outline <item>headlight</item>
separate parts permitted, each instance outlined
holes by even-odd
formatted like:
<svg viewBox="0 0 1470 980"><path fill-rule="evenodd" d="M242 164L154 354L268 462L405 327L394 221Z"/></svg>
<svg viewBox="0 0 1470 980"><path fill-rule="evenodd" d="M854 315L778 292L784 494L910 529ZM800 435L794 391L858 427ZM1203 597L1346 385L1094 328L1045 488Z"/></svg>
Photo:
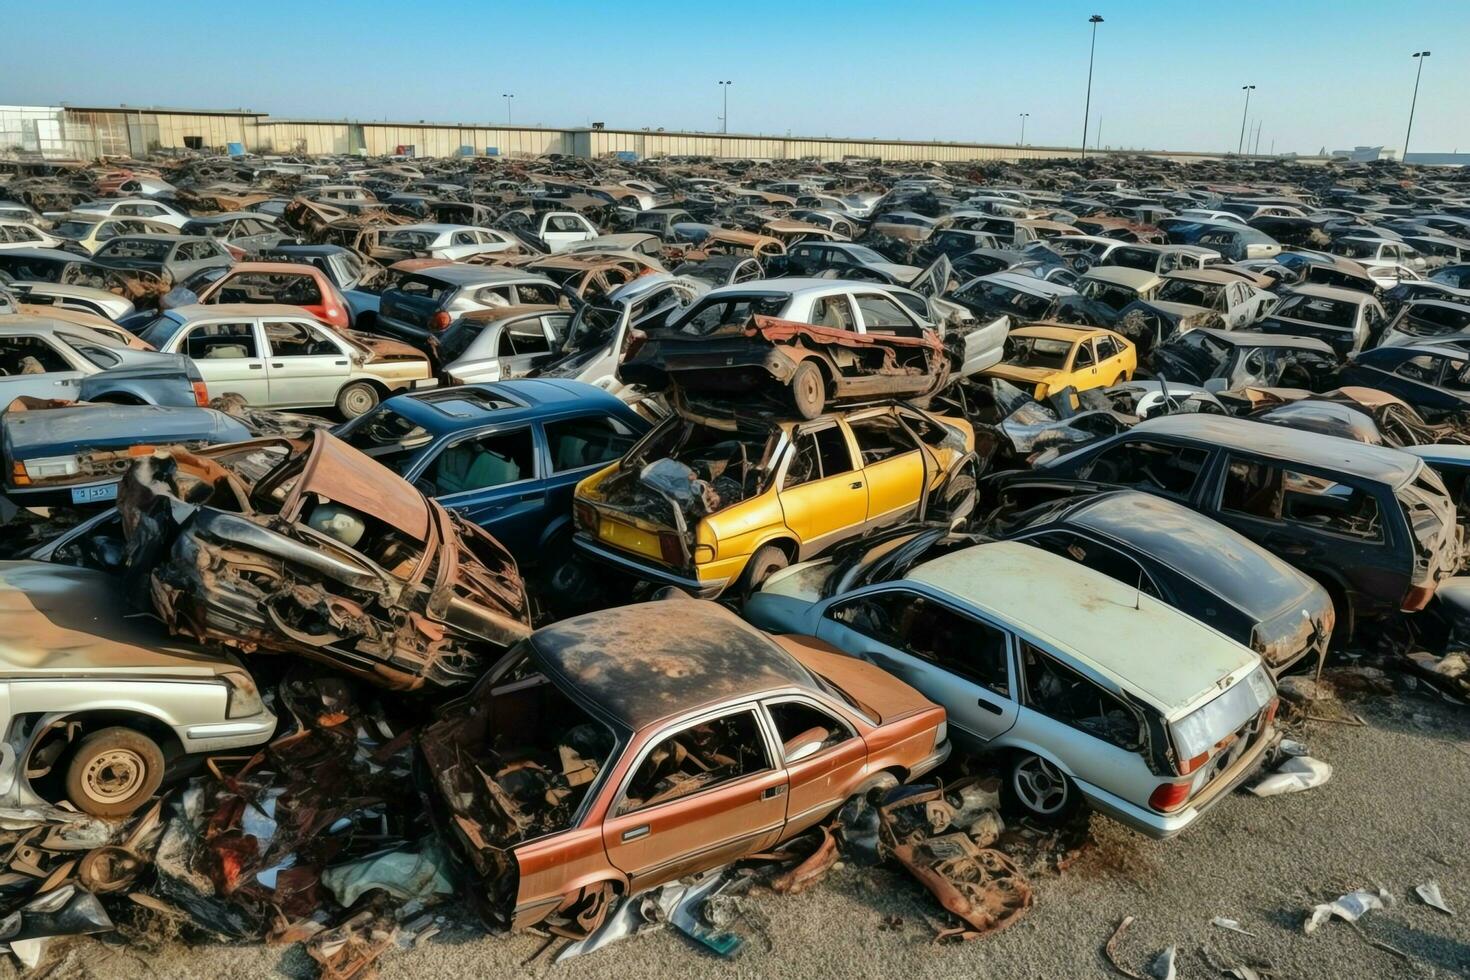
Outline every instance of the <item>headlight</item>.
<svg viewBox="0 0 1470 980"><path fill-rule="evenodd" d="M248 674L231 672L219 675L228 687L227 706L227 718L233 719L253 716L262 712L264 707L257 688L252 678Z"/></svg>
<svg viewBox="0 0 1470 980"><path fill-rule="evenodd" d="M947 741L947 718L940 722L936 729L934 747L936 750Z"/></svg>

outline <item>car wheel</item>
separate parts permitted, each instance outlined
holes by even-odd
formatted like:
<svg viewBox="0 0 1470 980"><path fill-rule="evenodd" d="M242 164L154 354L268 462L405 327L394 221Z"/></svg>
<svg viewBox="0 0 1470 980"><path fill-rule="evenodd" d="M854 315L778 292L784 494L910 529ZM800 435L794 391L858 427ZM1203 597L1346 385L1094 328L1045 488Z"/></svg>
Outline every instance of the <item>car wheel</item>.
<svg viewBox="0 0 1470 980"><path fill-rule="evenodd" d="M884 771L868 777L853 793L851 797L860 798L871 798L876 794L879 801L890 791L898 787L899 781L894 774Z"/></svg>
<svg viewBox="0 0 1470 980"><path fill-rule="evenodd" d="M377 390L370 382L358 381L344 386L339 392L336 403L337 411L346 419L352 419L361 416L378 405L380 398Z"/></svg>
<svg viewBox="0 0 1470 980"><path fill-rule="evenodd" d="M740 593L747 595L756 591L765 580L773 573L788 566L789 561L784 551L775 545L765 545L758 549L749 561L743 574L744 582Z"/></svg>
<svg viewBox="0 0 1470 980"><path fill-rule="evenodd" d="M126 816L136 810L154 794L162 781L165 763L162 751L152 739L130 728L110 727L91 734L82 739L68 766L65 781L66 798L83 812L100 817Z"/></svg>
<svg viewBox="0 0 1470 980"><path fill-rule="evenodd" d="M1069 778L1055 765L1048 760L1030 753L1021 753L1014 758L1006 785L1010 798L1033 817L1045 821L1058 821L1069 815L1077 807L1079 794Z"/></svg>
<svg viewBox="0 0 1470 980"><path fill-rule="evenodd" d="M809 420L817 418L821 413L825 403L825 383L821 370L813 360L803 360L798 366L791 380L791 395L794 407L799 415L804 419Z"/></svg>

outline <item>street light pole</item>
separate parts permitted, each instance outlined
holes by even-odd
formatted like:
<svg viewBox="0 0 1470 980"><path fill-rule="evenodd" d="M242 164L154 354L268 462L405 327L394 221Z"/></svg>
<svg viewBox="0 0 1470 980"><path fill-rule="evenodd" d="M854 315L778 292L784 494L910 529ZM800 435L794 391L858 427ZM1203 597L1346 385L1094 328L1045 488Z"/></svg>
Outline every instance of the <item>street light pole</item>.
<svg viewBox="0 0 1470 980"><path fill-rule="evenodd" d="M1029 116L1029 113L1020 113L1019 115L1021 122L1021 136L1019 145L1024 147L1025 143L1025 130L1026 120Z"/></svg>
<svg viewBox="0 0 1470 980"><path fill-rule="evenodd" d="M512 121L512 109L511 111L512 104L511 100L515 97L514 93L503 93L502 96L506 101L507 115L507 124L510 125Z"/></svg>
<svg viewBox="0 0 1470 980"><path fill-rule="evenodd" d="M1411 56L1417 61L1416 78L1408 125L1405 138L1403 150L1401 154L1401 161L1406 163L1409 144L1409 138L1411 133L1415 108L1417 101L1417 92L1424 62L1432 53L1427 51L1417 52Z"/></svg>
<svg viewBox="0 0 1470 980"><path fill-rule="evenodd" d="M1245 93L1245 106L1243 111L1241 128L1238 143L1237 155L1242 156L1244 135L1249 104L1250 94L1257 86L1253 85L1242 85L1242 89Z"/></svg>
<svg viewBox="0 0 1470 980"><path fill-rule="evenodd" d="M716 83L722 87L724 111L721 118L722 122L722 133L728 133L728 87L733 84L732 81L725 80Z"/></svg>
<svg viewBox="0 0 1470 980"><path fill-rule="evenodd" d="M1103 22L1103 17L1097 13L1088 18L1092 26L1092 31L1087 88L1084 116L1084 125L1081 152L1081 157L1085 160L1090 110L1090 99L1095 51L1096 28L1098 24Z"/></svg>

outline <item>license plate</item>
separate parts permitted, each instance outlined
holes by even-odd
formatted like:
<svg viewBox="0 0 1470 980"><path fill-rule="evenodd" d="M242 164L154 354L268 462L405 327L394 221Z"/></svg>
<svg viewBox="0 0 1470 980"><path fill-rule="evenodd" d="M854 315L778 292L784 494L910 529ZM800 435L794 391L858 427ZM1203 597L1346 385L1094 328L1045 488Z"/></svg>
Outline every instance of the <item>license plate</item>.
<svg viewBox="0 0 1470 980"><path fill-rule="evenodd" d="M106 484L106 485L83 487L74 487L71 491L71 502L77 504L111 501L117 499L117 483Z"/></svg>

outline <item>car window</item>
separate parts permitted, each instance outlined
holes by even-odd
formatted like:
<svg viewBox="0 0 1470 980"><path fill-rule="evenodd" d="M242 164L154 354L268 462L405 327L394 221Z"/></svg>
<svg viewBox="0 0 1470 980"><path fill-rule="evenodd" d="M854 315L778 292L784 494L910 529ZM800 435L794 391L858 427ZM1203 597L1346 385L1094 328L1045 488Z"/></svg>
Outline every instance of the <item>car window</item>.
<svg viewBox="0 0 1470 980"><path fill-rule="evenodd" d="M1449 359L1445 361L1446 367L1441 380L1441 386L1448 390L1463 393L1470 393L1470 363L1460 359Z"/></svg>
<svg viewBox="0 0 1470 980"><path fill-rule="evenodd" d="M1084 340L1077 345L1073 363L1074 370L1094 366L1096 361L1095 355L1090 342Z"/></svg>
<svg viewBox="0 0 1470 980"><path fill-rule="evenodd" d="M1027 706L1061 723L1125 749L1134 750L1143 743L1142 719L1119 699L1093 682L1023 640L1021 648L1024 701Z"/></svg>
<svg viewBox="0 0 1470 980"><path fill-rule="evenodd" d="M854 469L849 449L841 431L834 424L815 430L806 430L798 434L795 441L795 453L788 467L783 487L790 488L810 481L838 475Z"/></svg>
<svg viewBox="0 0 1470 980"><path fill-rule="evenodd" d="M916 446L913 439L893 416L879 416L879 417L850 421L849 425L857 441L863 465L871 465L901 454L915 450Z"/></svg>
<svg viewBox="0 0 1470 980"><path fill-rule="evenodd" d="M29 375L74 370L69 362L47 342L41 338L20 336L6 338L0 342L0 376Z"/></svg>
<svg viewBox="0 0 1470 980"><path fill-rule="evenodd" d="M554 286L544 283L523 283L515 286L518 296L518 301L522 304L557 305L562 295Z"/></svg>
<svg viewBox="0 0 1470 980"><path fill-rule="evenodd" d="M534 446L531 429L527 427L507 432L498 432L475 438L463 440L443 450L428 467L422 479L433 486L433 496L442 496L474 490L484 490L535 477Z"/></svg>
<svg viewBox="0 0 1470 980"><path fill-rule="evenodd" d="M544 354L551 352L551 346L539 317L535 317L507 325L502 331L499 343L500 347L499 356L508 357L522 355Z"/></svg>
<svg viewBox="0 0 1470 980"><path fill-rule="evenodd" d="M547 219L547 230L551 232L581 232L585 230L574 217L554 215Z"/></svg>
<svg viewBox="0 0 1470 980"><path fill-rule="evenodd" d="M1393 373L1410 380L1432 385L1437 384L1441 369L1441 359L1428 355L1420 355L1408 359L1399 364Z"/></svg>
<svg viewBox="0 0 1470 980"><path fill-rule="evenodd" d="M887 590L836 604L827 611L829 617L884 644L904 651L1004 696L1009 696L1009 673L1006 633L990 624L967 617L922 595L904 590Z"/></svg>
<svg viewBox="0 0 1470 980"><path fill-rule="evenodd" d="M1078 473L1079 478L1132 487L1168 496L1187 498L1192 492L1208 457L1207 451L1198 448L1137 441L1123 441L1103 450L1082 466Z"/></svg>
<svg viewBox="0 0 1470 980"><path fill-rule="evenodd" d="M1026 543L1074 561L1158 598L1159 593L1151 578L1138 562L1114 547L1065 530L1056 530L1022 538Z"/></svg>
<svg viewBox="0 0 1470 980"><path fill-rule="evenodd" d="M851 728L842 720L804 701L786 701L765 704L781 741L784 762L793 762L839 744L855 736Z"/></svg>
<svg viewBox="0 0 1470 980"><path fill-rule="evenodd" d="M586 416L546 423L545 430L554 472L558 472L611 462L622 457L636 441L636 436L631 428L619 420L604 416Z"/></svg>
<svg viewBox="0 0 1470 980"><path fill-rule="evenodd" d="M337 355L342 352L318 329L301 321L266 321L264 327L272 357L293 357L319 355Z"/></svg>
<svg viewBox="0 0 1470 980"><path fill-rule="evenodd" d="M390 407L383 405L364 416L347 431L338 435L342 440L400 475L404 475L422 448L432 441L432 436L415 422L399 414Z"/></svg>
<svg viewBox="0 0 1470 980"><path fill-rule="evenodd" d="M855 325L850 306L845 296L829 296L816 299L813 303L810 318L811 323L815 325L853 331Z"/></svg>
<svg viewBox="0 0 1470 980"><path fill-rule="evenodd" d="M288 305L319 305L323 300L314 276L308 274L251 272L247 271L230 275L208 301L215 304L236 303L276 303Z"/></svg>
<svg viewBox="0 0 1470 980"><path fill-rule="evenodd" d="M1318 476L1259 461L1233 457L1229 460L1220 509L1272 521L1282 521L1367 540L1383 540L1383 531L1377 500L1365 490Z"/></svg>
<svg viewBox="0 0 1470 980"><path fill-rule="evenodd" d="M718 718L693 725L660 741L643 759L630 781L616 812L621 815L686 797L773 768L754 711L742 710Z"/></svg>
<svg viewBox="0 0 1470 980"><path fill-rule="evenodd" d="M1109 359L1116 356L1121 353L1121 349L1114 339L1107 336L1096 338L1095 343L1099 361Z"/></svg>
<svg viewBox="0 0 1470 980"><path fill-rule="evenodd" d="M866 330L871 333L878 330L914 332L915 327L900 305L888 296L876 294L857 294L854 298L862 314Z"/></svg>
<svg viewBox="0 0 1470 980"><path fill-rule="evenodd" d="M479 244L478 243L473 232L461 231L455 232L452 238L452 244L458 246Z"/></svg>
<svg viewBox="0 0 1470 980"><path fill-rule="evenodd" d="M181 352L196 360L229 359L252 359L259 356L252 322L236 323L210 323L191 328L185 336Z"/></svg>

